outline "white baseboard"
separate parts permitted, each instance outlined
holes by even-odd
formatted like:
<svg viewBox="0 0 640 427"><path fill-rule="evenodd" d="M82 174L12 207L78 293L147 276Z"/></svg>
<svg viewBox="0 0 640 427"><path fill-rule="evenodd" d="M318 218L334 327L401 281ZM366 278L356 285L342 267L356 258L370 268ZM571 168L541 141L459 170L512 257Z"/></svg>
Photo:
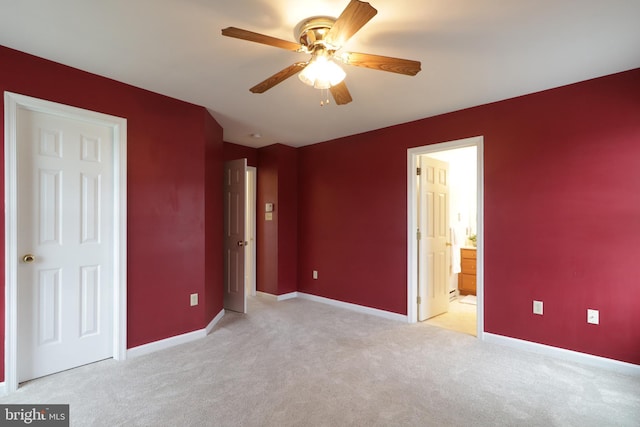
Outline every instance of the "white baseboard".
<svg viewBox="0 0 640 427"><path fill-rule="evenodd" d="M132 358L137 357L173 347L182 344L197 340L206 337L206 329L201 329L195 331L171 337L132 348L127 350L127 358Z"/></svg>
<svg viewBox="0 0 640 427"><path fill-rule="evenodd" d="M207 326L205 329L206 335L209 335L213 329L222 318L224 317L225 311L226 310L222 309Z"/></svg>
<svg viewBox="0 0 640 427"><path fill-rule="evenodd" d="M225 312L223 308L218 314L205 328L187 333L171 337L132 348L127 350L127 356L132 358L141 356L189 342L194 341L206 337L220 320L221 320Z"/></svg>
<svg viewBox="0 0 640 427"><path fill-rule="evenodd" d="M298 292L293 292L285 294L279 295L275 295L264 292L258 291L257 294L258 295L273 301L283 301L295 298L299 297L298 296Z"/></svg>
<svg viewBox="0 0 640 427"><path fill-rule="evenodd" d="M375 316L397 321L407 322L408 320L407 316L387 311L344 302L301 292L297 292L297 297L303 299L314 301L354 311L361 313Z"/></svg>
<svg viewBox="0 0 640 427"><path fill-rule="evenodd" d="M555 347L499 335L484 332L483 339L485 342L497 344L556 358L617 372L627 375L636 376L640 376L640 365L633 364L588 354Z"/></svg>
<svg viewBox="0 0 640 427"><path fill-rule="evenodd" d="M293 292L289 293L280 295L277 296L277 301L283 301L295 298L299 297L298 296L298 292Z"/></svg>
<svg viewBox="0 0 640 427"><path fill-rule="evenodd" d="M257 291L256 294L257 296L265 298L273 301L277 301L277 296L275 295L260 291Z"/></svg>

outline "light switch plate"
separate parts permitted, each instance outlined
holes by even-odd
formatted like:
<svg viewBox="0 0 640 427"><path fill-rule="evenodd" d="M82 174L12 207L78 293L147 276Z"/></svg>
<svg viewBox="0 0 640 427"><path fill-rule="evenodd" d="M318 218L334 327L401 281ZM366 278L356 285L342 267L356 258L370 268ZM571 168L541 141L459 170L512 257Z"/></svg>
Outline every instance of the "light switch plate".
<svg viewBox="0 0 640 427"><path fill-rule="evenodd" d="M197 306L198 304L198 294L196 293L190 295L190 305L193 306Z"/></svg>
<svg viewBox="0 0 640 427"><path fill-rule="evenodd" d="M587 309L587 323L594 324L599 324L599 310L591 309Z"/></svg>

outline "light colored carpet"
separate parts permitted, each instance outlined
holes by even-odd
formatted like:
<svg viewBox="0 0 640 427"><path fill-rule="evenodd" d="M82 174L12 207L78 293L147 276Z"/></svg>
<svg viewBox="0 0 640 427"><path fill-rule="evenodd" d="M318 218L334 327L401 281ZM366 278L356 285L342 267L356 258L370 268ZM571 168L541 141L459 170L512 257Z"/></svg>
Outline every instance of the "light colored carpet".
<svg viewBox="0 0 640 427"><path fill-rule="evenodd" d="M637 426L640 419L640 379L481 342L474 337L423 324L411 325L361 314L309 301L296 299L276 303L256 296L250 299L248 315L228 313L210 335L204 339L123 362L108 360L25 383L15 394L0 398L0 403L70 403L72 426L496 426Z"/></svg>

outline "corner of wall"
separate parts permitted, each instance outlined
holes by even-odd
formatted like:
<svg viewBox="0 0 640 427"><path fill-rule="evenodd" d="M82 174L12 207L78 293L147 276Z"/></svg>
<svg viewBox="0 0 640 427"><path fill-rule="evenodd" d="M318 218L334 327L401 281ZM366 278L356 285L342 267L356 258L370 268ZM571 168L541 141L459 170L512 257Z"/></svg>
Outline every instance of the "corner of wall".
<svg viewBox="0 0 640 427"><path fill-rule="evenodd" d="M257 224L258 255L257 264L257 286L260 291L276 295L285 294L297 291L297 277L298 247L297 243L298 193L298 175L297 152L296 148L280 144L276 144L258 149L258 173ZM274 209L269 219L265 219L264 203L273 203Z"/></svg>

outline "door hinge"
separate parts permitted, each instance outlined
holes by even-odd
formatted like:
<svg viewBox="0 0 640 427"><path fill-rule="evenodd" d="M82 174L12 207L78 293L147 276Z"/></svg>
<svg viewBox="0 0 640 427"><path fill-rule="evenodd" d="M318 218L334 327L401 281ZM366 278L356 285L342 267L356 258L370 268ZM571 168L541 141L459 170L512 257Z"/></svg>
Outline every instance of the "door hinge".
<svg viewBox="0 0 640 427"><path fill-rule="evenodd" d="M418 229L416 236L416 237L418 241L421 240L421 233Z"/></svg>
<svg viewBox="0 0 640 427"><path fill-rule="evenodd" d="M420 305L421 303L421 298L419 295L417 298L417 304Z"/></svg>
<svg viewBox="0 0 640 427"><path fill-rule="evenodd" d="M416 173L419 177L421 174L421 169L419 166L416 171Z"/></svg>

